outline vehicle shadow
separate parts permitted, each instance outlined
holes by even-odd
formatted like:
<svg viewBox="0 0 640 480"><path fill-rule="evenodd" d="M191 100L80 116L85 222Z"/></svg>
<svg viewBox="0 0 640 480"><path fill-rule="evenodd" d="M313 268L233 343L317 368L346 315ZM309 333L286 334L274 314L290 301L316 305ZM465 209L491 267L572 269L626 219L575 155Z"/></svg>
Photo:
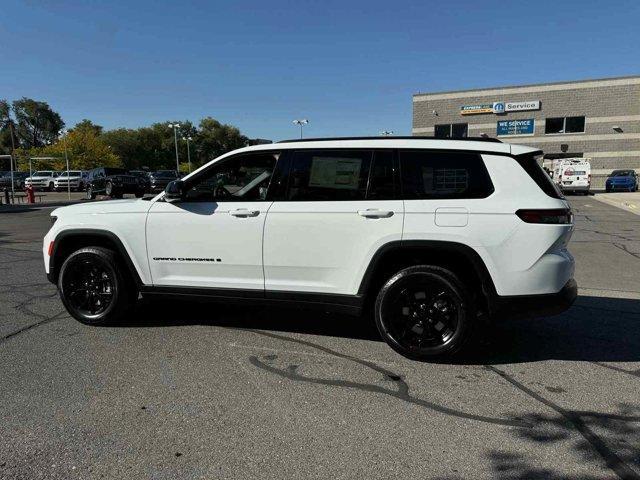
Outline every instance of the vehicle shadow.
<svg viewBox="0 0 640 480"><path fill-rule="evenodd" d="M533 319L506 320L480 328L474 346L469 352L453 361L466 364L494 365L533 362L552 359L597 362L640 362L640 300L581 296L570 310L558 316ZM364 340L381 341L372 319L367 316L360 317L296 308L265 307L186 301L142 299L133 314L118 325L125 328L164 327L192 325L208 325L229 328L256 329L271 331L303 333L311 335L332 336Z"/></svg>

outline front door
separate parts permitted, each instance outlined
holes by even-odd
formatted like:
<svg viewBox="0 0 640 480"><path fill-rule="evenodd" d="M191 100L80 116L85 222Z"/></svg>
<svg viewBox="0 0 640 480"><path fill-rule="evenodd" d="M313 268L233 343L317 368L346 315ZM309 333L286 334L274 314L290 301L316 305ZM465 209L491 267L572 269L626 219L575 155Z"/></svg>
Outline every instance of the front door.
<svg viewBox="0 0 640 480"><path fill-rule="evenodd" d="M240 154L221 160L205 171L185 181L185 194L182 201L171 203L160 200L154 203L148 214L146 230L148 259L154 285L225 288L249 290L264 290L264 280L262 257L262 241L265 218L271 202L266 201L266 192L278 157L277 153L262 152L254 154Z"/></svg>

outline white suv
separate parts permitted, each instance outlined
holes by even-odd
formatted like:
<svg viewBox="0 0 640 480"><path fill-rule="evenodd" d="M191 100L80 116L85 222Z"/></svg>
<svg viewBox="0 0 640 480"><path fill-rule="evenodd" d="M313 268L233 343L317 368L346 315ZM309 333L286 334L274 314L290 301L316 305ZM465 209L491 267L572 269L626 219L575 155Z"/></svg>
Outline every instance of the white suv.
<svg viewBox="0 0 640 480"><path fill-rule="evenodd" d="M25 180L25 187L31 186L35 189L52 191L54 188L54 184L57 174L55 171L45 171L41 170L35 172L29 177Z"/></svg>
<svg viewBox="0 0 640 480"><path fill-rule="evenodd" d="M48 279L57 284L64 305L75 318L90 325L115 321L129 310L139 295L190 295L220 300L280 304L287 302L360 314L371 306L380 333L390 346L407 357L424 359L453 354L470 341L481 319L503 316L553 314L567 309L577 296L573 258L566 248L574 227L569 205L538 163L539 151L488 139L446 140L395 137L290 141L244 148L223 155L174 183L153 199L118 200L64 207L52 212L54 223L44 240L43 251Z"/></svg>
<svg viewBox="0 0 640 480"><path fill-rule="evenodd" d="M76 191L80 191L84 190L85 185L87 178L86 172L75 170L69 171L64 171L59 175L55 178L54 185L54 189L57 191L67 190L68 189Z"/></svg>

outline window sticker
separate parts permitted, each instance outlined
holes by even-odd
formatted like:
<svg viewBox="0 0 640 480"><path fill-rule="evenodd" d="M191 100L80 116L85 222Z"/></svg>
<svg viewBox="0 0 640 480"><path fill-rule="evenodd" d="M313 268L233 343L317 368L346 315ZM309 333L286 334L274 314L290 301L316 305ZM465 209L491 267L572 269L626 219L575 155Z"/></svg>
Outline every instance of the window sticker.
<svg viewBox="0 0 640 480"><path fill-rule="evenodd" d="M309 187L358 190L360 174L362 159L330 157L313 157L311 167L309 181Z"/></svg>

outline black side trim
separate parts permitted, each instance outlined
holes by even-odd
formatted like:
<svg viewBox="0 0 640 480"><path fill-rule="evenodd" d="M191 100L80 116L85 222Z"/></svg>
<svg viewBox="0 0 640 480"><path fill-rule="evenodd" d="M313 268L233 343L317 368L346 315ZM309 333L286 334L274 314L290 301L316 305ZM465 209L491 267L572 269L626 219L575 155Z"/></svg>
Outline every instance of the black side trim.
<svg viewBox="0 0 640 480"><path fill-rule="evenodd" d="M142 286L140 292L144 295L161 295L165 297L188 298L199 298L209 301L217 301L248 304L248 303L283 306L301 306L359 315L362 309L363 299L360 295L345 295L318 293L256 290L248 289L215 288L197 287L167 286Z"/></svg>
<svg viewBox="0 0 640 480"><path fill-rule="evenodd" d="M566 311L574 302L577 297L578 291L577 282L571 278L559 292L551 294L528 295L518 296L497 296L494 301L495 310L494 316L501 319L508 318L527 318L556 315Z"/></svg>
<svg viewBox="0 0 640 480"><path fill-rule="evenodd" d="M312 142L329 141L352 140L385 140L389 141L396 140L418 140L427 139L431 140L470 141L497 143L503 143L500 139L489 137L473 137L451 138L441 138L433 136L361 136L359 137L336 137L314 138L292 139L278 141L277 143L289 143Z"/></svg>
<svg viewBox="0 0 640 480"><path fill-rule="evenodd" d="M116 247L119 254L123 258L128 269L135 281L138 287L142 286L142 281L125 248L118 236L109 231L96 229L69 229L61 232L57 235L54 241L54 245L52 254L49 260L49 273L47 277L50 282L56 284L58 279L58 272L61 265L56 265L55 261L57 253L66 240L76 237L81 238L86 236L101 237L106 239Z"/></svg>

